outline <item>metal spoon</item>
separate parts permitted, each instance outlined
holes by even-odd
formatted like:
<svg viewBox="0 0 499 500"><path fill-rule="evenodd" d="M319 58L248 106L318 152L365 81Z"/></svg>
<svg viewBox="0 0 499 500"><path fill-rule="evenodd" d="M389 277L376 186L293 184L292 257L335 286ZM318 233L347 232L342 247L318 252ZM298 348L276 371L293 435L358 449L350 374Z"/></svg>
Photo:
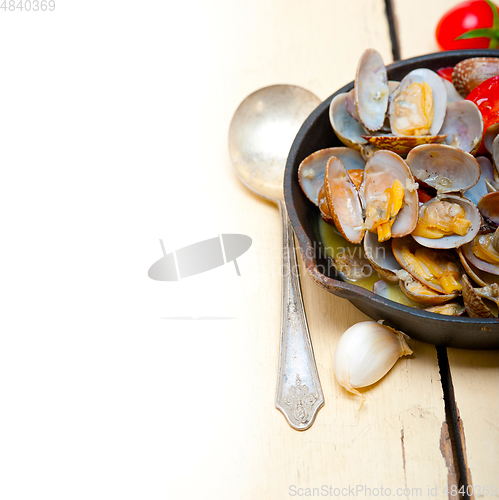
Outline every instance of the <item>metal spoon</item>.
<svg viewBox="0 0 499 500"><path fill-rule="evenodd" d="M305 430L311 426L318 411L325 403L317 371L304 309L296 261L296 252L291 224L285 207L283 191L283 176L287 157L294 138L305 119L320 102L316 96L303 88L287 85L277 85L263 88L250 95L240 104L233 117L229 131L229 150L236 172L244 184L257 194L277 204L281 213L283 241L282 309L280 355L275 407L280 410L294 429Z"/></svg>

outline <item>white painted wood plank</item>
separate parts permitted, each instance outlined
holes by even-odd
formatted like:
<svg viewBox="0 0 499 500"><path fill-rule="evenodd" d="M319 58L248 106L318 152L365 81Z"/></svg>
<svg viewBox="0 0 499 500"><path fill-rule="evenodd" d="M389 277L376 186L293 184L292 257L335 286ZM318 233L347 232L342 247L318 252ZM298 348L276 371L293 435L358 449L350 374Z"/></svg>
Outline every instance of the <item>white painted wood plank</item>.
<svg viewBox="0 0 499 500"><path fill-rule="evenodd" d="M467 462L472 484L478 488L488 486L488 491L483 497L498 498L499 486L497 471L499 467L499 429L496 424L499 411L499 404L497 396L499 392L499 351L484 352L448 349L448 355L456 402L460 413L466 448ZM441 16L457 3L452 0L441 0L437 2L429 0L419 1L416 10L412 3L401 0L395 0L395 6L402 57L406 58L431 52L439 51L434 36L435 29ZM476 498L481 498L477 490Z"/></svg>
<svg viewBox="0 0 499 500"><path fill-rule="evenodd" d="M433 347L413 341L414 358L400 361L384 380L366 391L367 401L359 412L359 399L348 394L336 381L333 374L333 354L338 337L351 325L367 318L348 302L333 296L313 284L302 268L304 299L326 404L310 429L302 433L292 430L274 406L280 317L280 227L277 209L246 190L232 173L226 145L228 127L233 112L244 97L258 88L277 83L292 83L308 88L324 99L353 78L360 54L369 46L379 50L387 64L391 62L391 50L383 0L363 1L263 2L227 2L219 0L211 3L205 17L211 45L209 70L199 95L206 113L199 126L205 139L197 170L205 185L195 184L195 195L203 206L210 206L224 232L241 232L251 236L258 263L259 286L256 296L249 297L238 312L238 320L226 329L233 359L222 359L215 351L212 355L215 362L223 365L230 378L213 399L214 429L204 435L196 433L198 456L186 476L185 463L173 469L182 478L170 486L171 497L187 489L190 496L203 494L205 498L281 499L289 497L293 488L340 488L356 487L403 489L438 487L440 499L448 480L448 469L440 448L442 425L445 419L436 355ZM191 425L179 425L174 448L184 439L190 442ZM195 476L198 482L185 485L185 477Z"/></svg>

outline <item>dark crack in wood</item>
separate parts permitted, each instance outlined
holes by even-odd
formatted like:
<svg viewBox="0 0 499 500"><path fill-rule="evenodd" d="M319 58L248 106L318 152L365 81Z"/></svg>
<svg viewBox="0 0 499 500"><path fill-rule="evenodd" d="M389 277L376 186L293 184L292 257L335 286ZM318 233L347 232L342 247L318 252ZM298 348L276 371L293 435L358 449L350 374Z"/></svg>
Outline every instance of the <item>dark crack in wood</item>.
<svg viewBox="0 0 499 500"><path fill-rule="evenodd" d="M396 16L393 4L393 0L385 0L385 7L388 24L389 28L389 32L392 48L392 52L393 60L397 61L401 59L399 39L398 38L398 32Z"/></svg>
<svg viewBox="0 0 499 500"><path fill-rule="evenodd" d="M404 435L404 429L402 425L401 432L401 440L402 452L402 456L404 475L404 481L405 487L407 490L407 483L406 464L405 450Z"/></svg>

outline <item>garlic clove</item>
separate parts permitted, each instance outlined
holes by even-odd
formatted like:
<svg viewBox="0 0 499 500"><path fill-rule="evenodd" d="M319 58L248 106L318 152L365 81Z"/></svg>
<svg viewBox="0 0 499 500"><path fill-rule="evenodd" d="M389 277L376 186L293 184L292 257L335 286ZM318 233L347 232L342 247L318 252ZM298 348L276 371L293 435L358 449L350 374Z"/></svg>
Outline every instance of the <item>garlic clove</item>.
<svg viewBox="0 0 499 500"><path fill-rule="evenodd" d="M334 357L334 372L339 383L348 391L363 398L361 406L367 398L356 389L371 385L381 379L393 366L399 357L413 353L406 341L409 337L405 334L373 320L355 324L344 332L337 344Z"/></svg>

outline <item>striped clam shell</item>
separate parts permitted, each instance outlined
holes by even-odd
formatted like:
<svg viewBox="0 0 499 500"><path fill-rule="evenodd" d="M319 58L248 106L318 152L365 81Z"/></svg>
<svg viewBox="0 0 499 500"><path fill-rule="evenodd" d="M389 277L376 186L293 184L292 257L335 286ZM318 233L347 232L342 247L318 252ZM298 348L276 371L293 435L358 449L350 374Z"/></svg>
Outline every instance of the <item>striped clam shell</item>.
<svg viewBox="0 0 499 500"><path fill-rule="evenodd" d="M452 82L460 94L465 97L475 88L484 81L494 76L499 75L499 58L483 57L476 57L463 60L455 66L452 75Z"/></svg>

